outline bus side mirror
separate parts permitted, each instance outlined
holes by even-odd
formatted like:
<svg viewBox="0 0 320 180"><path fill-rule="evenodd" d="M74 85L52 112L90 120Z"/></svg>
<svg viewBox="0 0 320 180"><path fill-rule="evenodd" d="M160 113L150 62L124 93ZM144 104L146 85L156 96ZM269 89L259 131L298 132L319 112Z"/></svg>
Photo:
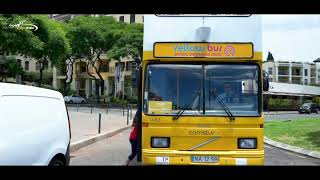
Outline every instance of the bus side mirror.
<svg viewBox="0 0 320 180"><path fill-rule="evenodd" d="M136 71L134 68L132 71L131 81L132 81L131 85L132 83L132 88L136 88L137 86L137 80L136 75Z"/></svg>
<svg viewBox="0 0 320 180"><path fill-rule="evenodd" d="M132 77L131 75L132 88L137 88L138 86L138 84L140 79L139 75L140 77L140 68L138 68L139 62L135 61L136 62L132 63Z"/></svg>

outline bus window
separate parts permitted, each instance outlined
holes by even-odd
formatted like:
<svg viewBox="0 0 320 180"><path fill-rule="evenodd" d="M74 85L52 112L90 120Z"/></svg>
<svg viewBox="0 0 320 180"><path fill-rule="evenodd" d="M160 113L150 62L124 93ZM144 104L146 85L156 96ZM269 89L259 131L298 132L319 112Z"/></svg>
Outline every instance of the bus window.
<svg viewBox="0 0 320 180"><path fill-rule="evenodd" d="M206 115L224 115L225 113L222 107L218 104L217 100L223 101L230 110L234 116L259 116L258 97L258 72L259 74L258 66L254 65L207 65L206 68L206 93L207 95L205 100L206 102L206 109L205 111ZM217 99L208 92L213 91L217 94Z"/></svg>
<svg viewBox="0 0 320 180"><path fill-rule="evenodd" d="M145 89L145 103L144 112L148 114L168 114L172 115L177 113L181 109L185 106L186 110L183 114L202 114L202 95L198 93L202 91L203 85L203 74L201 65L163 64L153 64L148 66L147 71L147 75Z"/></svg>

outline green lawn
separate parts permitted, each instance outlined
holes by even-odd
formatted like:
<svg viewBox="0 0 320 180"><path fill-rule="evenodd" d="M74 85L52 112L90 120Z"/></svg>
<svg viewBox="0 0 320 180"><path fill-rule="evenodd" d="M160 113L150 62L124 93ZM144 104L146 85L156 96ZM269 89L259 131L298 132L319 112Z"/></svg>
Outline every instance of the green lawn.
<svg viewBox="0 0 320 180"><path fill-rule="evenodd" d="M316 151L320 151L320 118L310 118L306 119L301 119L293 120L279 121L265 122L265 135L269 138L276 141L295 146L301 147L305 149Z"/></svg>

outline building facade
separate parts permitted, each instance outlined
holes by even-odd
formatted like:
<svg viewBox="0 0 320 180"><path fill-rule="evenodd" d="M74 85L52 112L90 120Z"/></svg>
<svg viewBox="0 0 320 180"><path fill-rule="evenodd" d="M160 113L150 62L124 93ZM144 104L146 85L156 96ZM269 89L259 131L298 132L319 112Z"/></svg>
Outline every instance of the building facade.
<svg viewBox="0 0 320 180"><path fill-rule="evenodd" d="M17 64L21 66L25 73L40 73L41 64L37 62L38 61L32 58L19 55L12 55L8 54L5 56L13 56L16 60ZM50 62L46 62L48 63L44 64L44 71L42 72L50 74L54 71L52 71L51 63ZM9 78L8 77L7 82L18 83L26 83L28 84L28 82L20 82L20 76L19 76L15 78ZM30 83L29 85L31 85L35 83L29 82Z"/></svg>
<svg viewBox="0 0 320 180"><path fill-rule="evenodd" d="M320 69L319 64L313 63L304 62L284 61L265 61L263 64L263 70L268 73L270 82L270 88L268 92L264 92L264 107L267 107L268 101L271 99L291 99L301 103L306 101L310 101L316 96L320 96Z"/></svg>
<svg viewBox="0 0 320 180"><path fill-rule="evenodd" d="M319 85L320 83L320 70L319 65L318 65L314 63L298 62L286 61L265 61L263 64L263 70L267 72L269 75L270 81L272 82L287 83L291 84L312 85Z"/></svg>

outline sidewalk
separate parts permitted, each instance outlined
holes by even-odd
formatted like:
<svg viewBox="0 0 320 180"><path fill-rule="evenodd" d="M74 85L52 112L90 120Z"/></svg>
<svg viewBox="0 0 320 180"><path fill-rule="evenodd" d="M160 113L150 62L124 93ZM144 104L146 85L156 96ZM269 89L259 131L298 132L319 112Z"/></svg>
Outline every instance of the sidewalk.
<svg viewBox="0 0 320 180"><path fill-rule="evenodd" d="M69 109L68 112L69 112L71 131L71 143L82 140L90 138L98 135L99 119L99 113L97 112L92 113L81 112L77 112ZM121 113L119 110L115 112L108 112L108 115L104 110L104 113L101 113L101 130L100 134L102 134L108 132L112 132L128 126L127 123L127 116L126 112L124 117L121 110ZM129 126L132 122L132 118L131 120L129 115Z"/></svg>
<svg viewBox="0 0 320 180"><path fill-rule="evenodd" d="M298 111L268 111L270 112L267 111L262 112L265 114L263 115L273 115L288 114L298 114Z"/></svg>

